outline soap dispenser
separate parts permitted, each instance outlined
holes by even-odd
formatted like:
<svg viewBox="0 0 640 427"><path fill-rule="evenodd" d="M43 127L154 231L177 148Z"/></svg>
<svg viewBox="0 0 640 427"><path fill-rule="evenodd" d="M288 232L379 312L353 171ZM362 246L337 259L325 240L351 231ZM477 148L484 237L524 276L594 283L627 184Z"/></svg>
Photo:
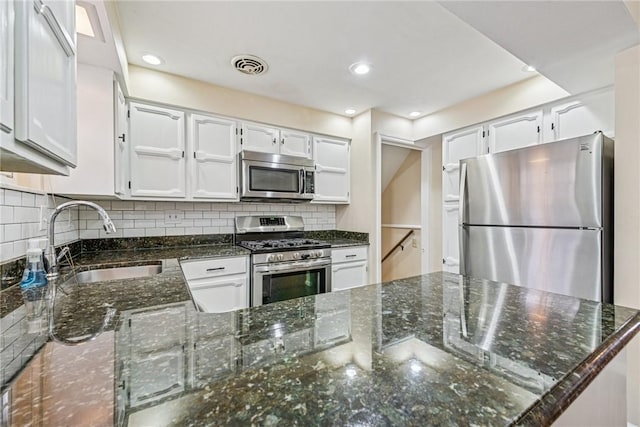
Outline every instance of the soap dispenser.
<svg viewBox="0 0 640 427"><path fill-rule="evenodd" d="M28 329L29 334L39 332L42 328L42 317L46 304L46 296L48 283L43 261L43 251L36 247L30 247L27 251L27 264L20 285L26 309Z"/></svg>

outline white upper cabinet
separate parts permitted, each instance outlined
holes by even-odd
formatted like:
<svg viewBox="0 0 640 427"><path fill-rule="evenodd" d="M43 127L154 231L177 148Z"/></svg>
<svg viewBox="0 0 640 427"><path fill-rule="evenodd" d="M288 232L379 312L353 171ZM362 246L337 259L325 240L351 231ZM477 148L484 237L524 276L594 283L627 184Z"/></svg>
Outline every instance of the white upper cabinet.
<svg viewBox="0 0 640 427"><path fill-rule="evenodd" d="M241 145L243 150L247 150L267 153L278 154L279 150L279 146L278 142L279 138L279 129L262 125L244 122L241 127Z"/></svg>
<svg viewBox="0 0 640 427"><path fill-rule="evenodd" d="M115 193L119 195L125 195L127 191L128 177L128 162L127 149L129 141L128 122L127 118L128 108L127 102L119 84L114 80L114 104L115 102L114 127L115 132L114 147L115 179L114 185L115 187Z"/></svg>
<svg viewBox="0 0 640 427"><path fill-rule="evenodd" d="M520 148L541 143L542 141L542 127L543 112L542 109L507 117L487 123L488 143L488 152L495 153Z"/></svg>
<svg viewBox="0 0 640 427"><path fill-rule="evenodd" d="M315 157L316 166L315 179L315 189L314 202L348 203L350 199L350 144L348 140L344 140L324 137L317 137L313 136L313 150Z"/></svg>
<svg viewBox="0 0 640 427"><path fill-rule="evenodd" d="M280 130L280 154L284 155L300 157L311 159L312 158L311 147L311 138L309 134L293 130L285 129Z"/></svg>
<svg viewBox="0 0 640 427"><path fill-rule="evenodd" d="M172 197L186 197L185 143L185 113L181 111L136 103L130 103L130 180L131 196Z"/></svg>
<svg viewBox="0 0 640 427"><path fill-rule="evenodd" d="M613 137L615 123L614 116L614 112L615 104L614 93L612 89L600 91L573 101L561 103L551 107L550 116L550 122L547 129L549 136L547 140L551 141L574 137L589 134L599 130L611 137Z"/></svg>
<svg viewBox="0 0 640 427"><path fill-rule="evenodd" d="M457 201L459 198L459 161L463 159L475 157L485 152L485 148L484 136L485 132L482 125L478 125L443 136L443 199L445 202L450 201Z"/></svg>
<svg viewBox="0 0 640 427"><path fill-rule="evenodd" d="M75 1L45 1L37 0L13 2L15 9L15 138L33 148L66 165L76 166L76 82Z"/></svg>
<svg viewBox="0 0 640 427"><path fill-rule="evenodd" d="M192 197L199 198L237 200L238 196L237 189L237 176L236 133L237 125L235 121L212 116L192 114L190 118L190 136L193 164L190 169L191 173Z"/></svg>
<svg viewBox="0 0 640 427"><path fill-rule="evenodd" d="M13 6L14 2L10 1L2 1L0 4L0 130L2 139L13 137L14 121L14 62L13 58L14 52L14 13Z"/></svg>

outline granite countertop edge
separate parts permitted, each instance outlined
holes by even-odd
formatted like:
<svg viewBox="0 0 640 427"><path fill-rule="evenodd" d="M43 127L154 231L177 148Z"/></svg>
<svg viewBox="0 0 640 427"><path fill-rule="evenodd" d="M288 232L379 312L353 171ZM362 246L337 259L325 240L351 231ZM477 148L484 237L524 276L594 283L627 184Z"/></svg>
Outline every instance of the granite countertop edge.
<svg viewBox="0 0 640 427"><path fill-rule="evenodd" d="M592 382L597 376L627 345L640 331L640 312L628 320L619 330L610 336L600 345L598 349L587 357L573 370L567 373L565 377L561 379L546 393L521 415L513 424L519 426L548 426L558 419Z"/></svg>

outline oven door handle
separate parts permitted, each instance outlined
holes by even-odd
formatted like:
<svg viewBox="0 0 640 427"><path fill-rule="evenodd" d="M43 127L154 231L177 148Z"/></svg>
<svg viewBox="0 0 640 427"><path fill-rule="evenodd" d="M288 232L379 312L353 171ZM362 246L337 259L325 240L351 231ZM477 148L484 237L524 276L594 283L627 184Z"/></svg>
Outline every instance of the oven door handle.
<svg viewBox="0 0 640 427"><path fill-rule="evenodd" d="M302 271L310 268L323 267L331 267L331 261L321 260L313 260L315 261L303 262L298 262L288 263L284 266L275 266L271 265L254 266L254 271L258 273L268 273L287 272L291 272Z"/></svg>

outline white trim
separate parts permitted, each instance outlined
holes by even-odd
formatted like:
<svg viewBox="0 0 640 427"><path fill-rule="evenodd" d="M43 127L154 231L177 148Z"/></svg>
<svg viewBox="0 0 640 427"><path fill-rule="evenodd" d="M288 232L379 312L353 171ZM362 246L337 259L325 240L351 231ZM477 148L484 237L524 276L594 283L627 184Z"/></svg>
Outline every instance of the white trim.
<svg viewBox="0 0 640 427"><path fill-rule="evenodd" d="M374 156L375 178L374 193L375 191L375 227L372 244L374 248L370 264L373 276L373 283L377 283L381 282L381 237L383 225L381 221L381 207L382 187L381 176L382 160L381 156L382 148L382 144L391 145L421 151L421 222L421 226L405 225L406 228L415 228L428 230L428 222L429 218L428 211L430 193L429 195L428 180L430 171L429 167L431 160L431 146L421 144L414 140L395 137L375 132L374 137L375 145ZM429 259L429 248L427 236L423 233L421 239L421 273L425 273L430 270Z"/></svg>
<svg viewBox="0 0 640 427"><path fill-rule="evenodd" d="M421 230L422 226L421 225L409 224L381 224L381 227L384 228L405 229L410 229Z"/></svg>

